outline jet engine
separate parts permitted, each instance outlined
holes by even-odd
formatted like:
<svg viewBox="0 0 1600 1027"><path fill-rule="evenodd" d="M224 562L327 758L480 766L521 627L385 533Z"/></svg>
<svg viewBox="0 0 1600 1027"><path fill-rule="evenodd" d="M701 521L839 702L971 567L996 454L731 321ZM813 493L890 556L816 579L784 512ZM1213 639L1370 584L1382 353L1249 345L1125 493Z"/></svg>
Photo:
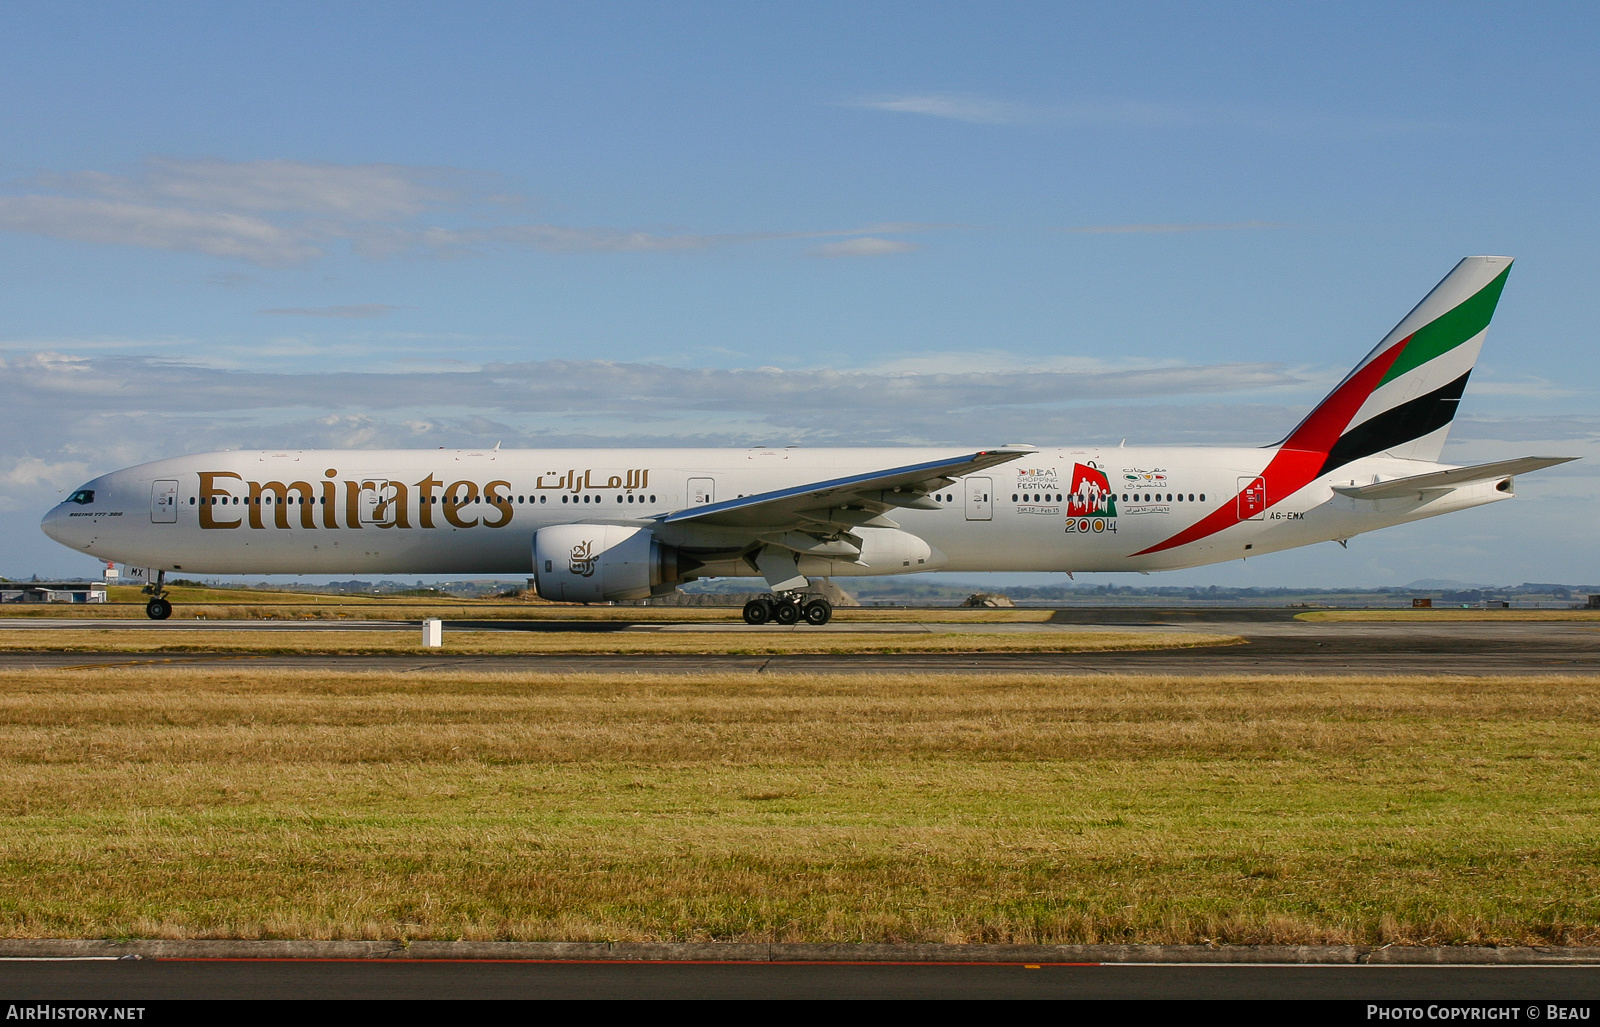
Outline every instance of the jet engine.
<svg viewBox="0 0 1600 1027"><path fill-rule="evenodd" d="M684 575L701 564L658 541L649 529L613 525L565 524L542 528L535 533L533 545L534 565L538 593L543 599L572 602L595 602L639 599L671 591Z"/></svg>

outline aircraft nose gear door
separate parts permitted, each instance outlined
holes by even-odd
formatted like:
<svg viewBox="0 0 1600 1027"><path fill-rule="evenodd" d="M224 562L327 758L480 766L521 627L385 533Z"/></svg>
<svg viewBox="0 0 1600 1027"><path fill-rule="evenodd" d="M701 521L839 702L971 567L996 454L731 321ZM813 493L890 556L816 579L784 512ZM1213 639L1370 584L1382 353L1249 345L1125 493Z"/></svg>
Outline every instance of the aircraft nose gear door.
<svg viewBox="0 0 1600 1027"><path fill-rule="evenodd" d="M151 502L151 517L153 523L175 523L177 518L176 497L179 483L175 480L157 480L152 483Z"/></svg>
<svg viewBox="0 0 1600 1027"><path fill-rule="evenodd" d="M1238 485L1240 490L1238 498L1238 515L1241 520L1263 520L1266 506L1266 495L1264 477L1255 478L1239 478Z"/></svg>
<svg viewBox="0 0 1600 1027"><path fill-rule="evenodd" d="M992 520L992 479L985 477L969 477L964 479L965 485L965 516L968 521L980 520L985 521Z"/></svg>

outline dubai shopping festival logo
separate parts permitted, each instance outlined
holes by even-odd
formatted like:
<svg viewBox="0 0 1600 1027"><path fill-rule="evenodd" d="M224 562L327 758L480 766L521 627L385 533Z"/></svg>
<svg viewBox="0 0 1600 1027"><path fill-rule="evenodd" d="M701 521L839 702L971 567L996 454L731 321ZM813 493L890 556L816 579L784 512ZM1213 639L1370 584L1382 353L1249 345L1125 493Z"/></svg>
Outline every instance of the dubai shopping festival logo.
<svg viewBox="0 0 1600 1027"><path fill-rule="evenodd" d="M1112 491L1107 475L1094 466L1080 463L1074 465L1071 490L1066 499L1066 533L1087 533L1116 532L1116 494Z"/></svg>

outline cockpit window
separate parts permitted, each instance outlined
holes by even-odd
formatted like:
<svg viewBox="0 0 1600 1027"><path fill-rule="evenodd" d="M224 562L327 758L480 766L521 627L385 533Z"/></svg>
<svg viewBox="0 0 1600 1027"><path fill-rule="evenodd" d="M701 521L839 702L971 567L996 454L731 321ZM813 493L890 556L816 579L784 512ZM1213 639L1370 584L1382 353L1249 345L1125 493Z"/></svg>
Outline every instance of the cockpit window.
<svg viewBox="0 0 1600 1027"><path fill-rule="evenodd" d="M93 503L95 496L95 491L91 489L80 489L71 494L67 501L73 503L81 505L88 505Z"/></svg>

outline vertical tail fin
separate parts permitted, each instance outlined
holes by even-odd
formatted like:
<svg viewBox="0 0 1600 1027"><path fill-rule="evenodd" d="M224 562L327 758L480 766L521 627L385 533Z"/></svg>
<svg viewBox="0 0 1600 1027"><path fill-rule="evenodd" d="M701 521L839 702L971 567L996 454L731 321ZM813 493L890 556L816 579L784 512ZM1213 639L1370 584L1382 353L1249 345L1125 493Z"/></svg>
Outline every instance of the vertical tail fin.
<svg viewBox="0 0 1600 1027"><path fill-rule="evenodd" d="M1326 455L1319 473L1325 473L1354 460L1378 453L1420 460L1437 460L1510 270L1510 257L1478 256L1464 258L1281 444L1281 448Z"/></svg>
<svg viewBox="0 0 1600 1027"><path fill-rule="evenodd" d="M1420 460L1437 460L1508 274L1511 257L1465 257L1301 423L1282 443L1278 444L1265 470L1251 483L1257 494L1249 510L1260 512L1285 499L1320 476L1360 458L1379 453ZM1246 516L1245 506L1234 498L1169 538L1134 555L1144 555L1182 546L1228 528Z"/></svg>

